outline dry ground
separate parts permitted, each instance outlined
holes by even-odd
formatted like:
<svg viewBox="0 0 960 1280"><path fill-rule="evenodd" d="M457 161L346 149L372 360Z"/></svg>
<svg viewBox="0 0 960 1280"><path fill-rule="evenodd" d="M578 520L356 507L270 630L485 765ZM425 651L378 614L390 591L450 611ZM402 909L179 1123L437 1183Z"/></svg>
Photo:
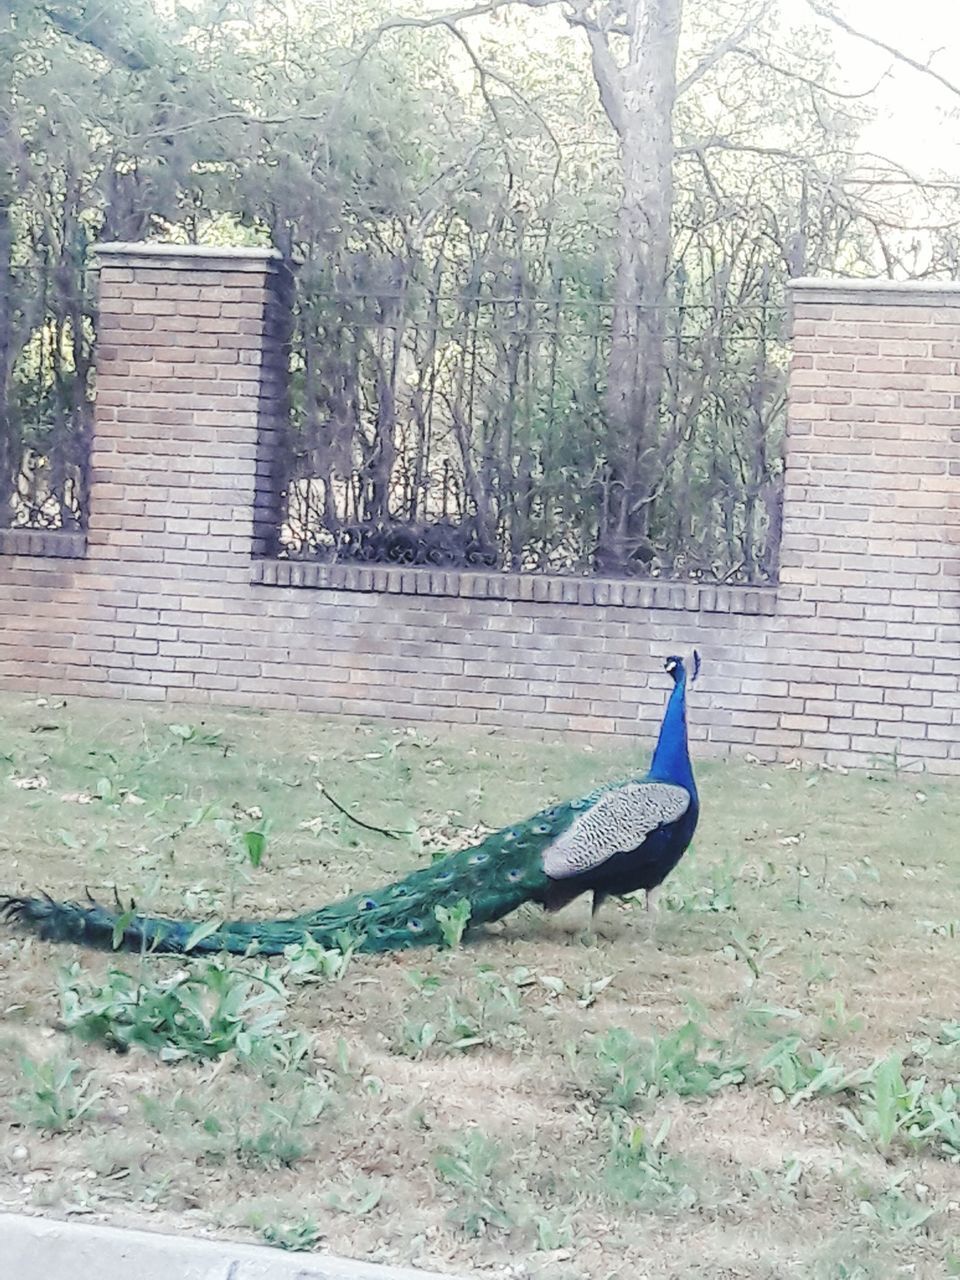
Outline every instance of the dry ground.
<svg viewBox="0 0 960 1280"><path fill-rule="evenodd" d="M34 941L14 926L0 928L0 1193L2 1206L239 1236L451 1271L558 1279L809 1276L817 1279L960 1276L960 1150L950 1145L950 1085L960 1064L960 788L879 764L864 774L719 763L701 765L702 830L663 902L655 938L641 904L607 905L593 932L584 903L550 919L530 909L462 949L354 958L340 979L302 981L281 962L271 965L285 997L266 995L278 1027L254 1025L240 1055L167 1061L139 1047L124 1055L62 1029L61 985L90 994L119 965L155 990L179 962L107 955ZM189 915L289 913L407 870L443 846L644 766L646 742L634 753L512 742L498 734L437 732L255 713L151 711L111 702L44 702L0 697L0 889L109 894L113 885L160 910ZM393 841L346 821L318 791L318 781L358 817L402 833ZM904 1086L883 1089L873 1063L900 1054ZM912 1119L911 1105L938 1097L940 1128ZM264 962L230 961L228 975L261 972ZM265 831L265 857L257 870L245 856Z"/></svg>

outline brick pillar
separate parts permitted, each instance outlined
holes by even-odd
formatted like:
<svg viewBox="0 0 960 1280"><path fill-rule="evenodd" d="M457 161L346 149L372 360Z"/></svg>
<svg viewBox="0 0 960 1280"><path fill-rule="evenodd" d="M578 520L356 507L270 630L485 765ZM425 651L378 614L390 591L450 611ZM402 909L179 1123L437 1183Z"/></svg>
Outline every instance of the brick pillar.
<svg viewBox="0 0 960 1280"><path fill-rule="evenodd" d="M270 551L274 521L271 490L272 445L284 408L281 267L275 250L202 248L151 244L107 244L99 247L100 275L96 404L91 463L88 546L90 561L124 584L115 602L132 634L118 634L111 682L155 687L147 696L163 696L161 685L191 684L190 658L201 654L200 626L231 610L231 600L249 594L251 556ZM123 653L134 655L125 670Z"/></svg>
<svg viewBox="0 0 960 1280"><path fill-rule="evenodd" d="M793 359L790 377L787 463L779 601L783 640L796 674L788 690L795 706L781 716L781 730L790 743L856 763L897 752L912 764L960 773L960 313L960 284L922 285L885 282L802 280L793 283Z"/></svg>

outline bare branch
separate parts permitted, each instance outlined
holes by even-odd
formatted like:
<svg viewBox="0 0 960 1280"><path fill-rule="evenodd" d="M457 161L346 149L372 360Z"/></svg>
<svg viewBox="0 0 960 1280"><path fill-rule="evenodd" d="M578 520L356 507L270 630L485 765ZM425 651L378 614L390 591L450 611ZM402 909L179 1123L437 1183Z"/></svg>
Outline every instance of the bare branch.
<svg viewBox="0 0 960 1280"><path fill-rule="evenodd" d="M837 26L847 34L880 49L914 70L935 80L956 96L960 97L960 85L949 80L927 63L923 63L877 37L852 26L849 22L816 0L807 0L808 5L814 13Z"/></svg>
<svg viewBox="0 0 960 1280"><path fill-rule="evenodd" d="M718 44L711 52L704 56L688 75L678 82L676 94L678 98L702 78L729 53L737 49L743 39L754 31L773 6L773 0L764 0L759 10L742 24L740 28Z"/></svg>
<svg viewBox="0 0 960 1280"><path fill-rule="evenodd" d="M618 135L622 137L626 130L621 72L614 59L605 35L595 26L585 23L580 23L586 33L590 45L592 66L599 93L601 104Z"/></svg>
<svg viewBox="0 0 960 1280"><path fill-rule="evenodd" d="M142 53L123 40L122 36L110 28L109 22L101 12L91 16L84 5L79 15L46 6L43 11L52 24L65 34L97 51L108 60L131 71L145 71L152 65Z"/></svg>
<svg viewBox="0 0 960 1280"><path fill-rule="evenodd" d="M779 75L806 85L819 93L842 100L859 100L871 97L891 73L892 68L888 68L870 88L857 92L844 92L828 86L791 68L773 63L753 49L739 46L729 51Z"/></svg>

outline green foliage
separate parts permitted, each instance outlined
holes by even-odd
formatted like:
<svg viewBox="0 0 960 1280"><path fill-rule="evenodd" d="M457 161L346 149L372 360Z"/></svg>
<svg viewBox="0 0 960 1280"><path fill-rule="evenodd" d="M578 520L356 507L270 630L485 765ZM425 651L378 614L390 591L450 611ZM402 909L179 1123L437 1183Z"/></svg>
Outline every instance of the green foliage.
<svg viewBox="0 0 960 1280"><path fill-rule="evenodd" d="M848 1014L844 997L840 991L834 994L833 1004L822 1010L819 1019L818 1032L824 1040L837 1041L862 1029L866 1021L860 1013Z"/></svg>
<svg viewBox="0 0 960 1280"><path fill-rule="evenodd" d="M156 1053L163 1060L215 1058L230 1052L249 1058L266 1044L271 1051L284 1041L278 1030L287 996L278 978L267 968L258 976L215 959L165 979L136 979L121 969L111 968L102 984L75 963L60 974L61 1017L65 1026L83 1039L99 1041L123 1053L135 1045Z"/></svg>
<svg viewBox="0 0 960 1280"><path fill-rule="evenodd" d="M171 735L182 745L193 745L211 747L222 747L222 732L218 730L211 731L203 727L190 724L170 724L168 728Z"/></svg>
<svg viewBox="0 0 960 1280"><path fill-rule="evenodd" d="M936 1212L936 1206L919 1201L916 1197L903 1190L902 1183L905 1179L902 1175L882 1190L865 1187L860 1188L860 1212L865 1221L883 1231L893 1235L910 1235L921 1229Z"/></svg>
<svg viewBox="0 0 960 1280"><path fill-rule="evenodd" d="M576 1079L594 1092L606 1107L631 1111L657 1097L672 1094L682 1097L704 1097L744 1080L744 1064L740 1059L725 1057L723 1042L706 1037L698 1023L691 1020L666 1036L641 1039L625 1028L614 1027L592 1037L587 1047L571 1053Z"/></svg>
<svg viewBox="0 0 960 1280"><path fill-rule="evenodd" d="M330 1190L325 1197L325 1202L330 1209L356 1217L364 1217L378 1207L382 1200L385 1188L384 1181L359 1177Z"/></svg>
<svg viewBox="0 0 960 1280"><path fill-rule="evenodd" d="M434 912L440 928L444 943L448 948L453 949L459 946L470 919L471 913L471 906L468 899L462 898L450 908L440 905L435 907Z"/></svg>
<svg viewBox="0 0 960 1280"><path fill-rule="evenodd" d="M262 1237L267 1244L288 1251L311 1251L317 1248L323 1238L323 1234L313 1219L305 1216L300 1221L268 1224L262 1228Z"/></svg>
<svg viewBox="0 0 960 1280"><path fill-rule="evenodd" d="M898 1143L914 1149L926 1148L952 1162L960 1162L960 1091L953 1084L935 1092L927 1090L924 1076L909 1080L904 1079L901 1057L894 1054L880 1062L874 1069L854 1108L843 1110L842 1121L859 1137L887 1153Z"/></svg>
<svg viewBox="0 0 960 1280"><path fill-rule="evenodd" d="M731 941L727 950L743 962L748 968L752 981L757 982L766 974L768 963L784 950L784 945L767 935L749 934L741 928L734 928L731 932Z"/></svg>
<svg viewBox="0 0 960 1280"><path fill-rule="evenodd" d="M89 1072L79 1077L82 1065L78 1060L55 1057L40 1061L24 1055L19 1062L23 1087L14 1100L15 1109L26 1122L45 1131L56 1133L74 1128L91 1115L104 1096L103 1091L95 1087L93 1073Z"/></svg>
<svg viewBox="0 0 960 1280"><path fill-rule="evenodd" d="M690 1183L689 1173L685 1166L667 1153L665 1143L670 1126L666 1120L651 1138L644 1126L631 1124L617 1125L603 1172L603 1187L607 1196L616 1202L634 1205L645 1210L662 1209L667 1206L677 1209L693 1207L698 1197Z"/></svg>
<svg viewBox="0 0 960 1280"><path fill-rule="evenodd" d="M456 995L444 990L441 984L433 981L417 984L421 995L406 1008L400 1018L394 1037L395 1046L401 1054L418 1059L431 1051L442 1053L462 1052L482 1046L504 1049L515 1048L525 1038L520 997L516 986L505 982L493 971L479 970L470 981L462 982Z"/></svg>
<svg viewBox="0 0 960 1280"><path fill-rule="evenodd" d="M232 1143L232 1149L242 1164L268 1167L291 1167L306 1156L311 1146L309 1132L328 1105L328 1090L307 1080L294 1077L285 1093L276 1090L274 1097L251 1116L240 1115L226 1132Z"/></svg>
<svg viewBox="0 0 960 1280"><path fill-rule="evenodd" d="M713 865L704 872L688 854L678 869L668 880L663 892L663 904L669 910L684 913L708 913L734 911L735 907L735 877L729 865Z"/></svg>
<svg viewBox="0 0 960 1280"><path fill-rule="evenodd" d="M834 1058L804 1044L800 1036L789 1036L775 1042L757 1066L757 1078L771 1083L775 1096L788 1100L792 1106L817 1096L844 1092L852 1089L869 1076L870 1072L850 1071Z"/></svg>
<svg viewBox="0 0 960 1280"><path fill-rule="evenodd" d="M441 1149L434 1157L434 1167L440 1179L453 1193L456 1201L447 1218L470 1236L479 1236L490 1228L505 1230L517 1225L517 1216L511 1209L507 1192L507 1179L502 1168L502 1156L498 1144L475 1130Z"/></svg>
<svg viewBox="0 0 960 1280"><path fill-rule="evenodd" d="M284 976L296 984L340 981L345 977L359 940L344 931L337 938L339 945L335 948L325 948L309 935L301 942L284 948L285 965Z"/></svg>

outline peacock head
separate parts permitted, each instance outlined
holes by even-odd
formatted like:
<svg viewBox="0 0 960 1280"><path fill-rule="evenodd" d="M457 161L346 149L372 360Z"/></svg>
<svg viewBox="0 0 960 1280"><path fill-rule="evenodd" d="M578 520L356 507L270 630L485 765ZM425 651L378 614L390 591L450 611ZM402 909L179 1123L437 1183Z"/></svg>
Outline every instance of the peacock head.
<svg viewBox="0 0 960 1280"><path fill-rule="evenodd" d="M682 656L670 655L665 660L664 665L665 669L671 676L676 684L681 682L685 675L685 665ZM690 679L692 684L697 679L700 669L700 656L697 650L693 650L693 671Z"/></svg>

